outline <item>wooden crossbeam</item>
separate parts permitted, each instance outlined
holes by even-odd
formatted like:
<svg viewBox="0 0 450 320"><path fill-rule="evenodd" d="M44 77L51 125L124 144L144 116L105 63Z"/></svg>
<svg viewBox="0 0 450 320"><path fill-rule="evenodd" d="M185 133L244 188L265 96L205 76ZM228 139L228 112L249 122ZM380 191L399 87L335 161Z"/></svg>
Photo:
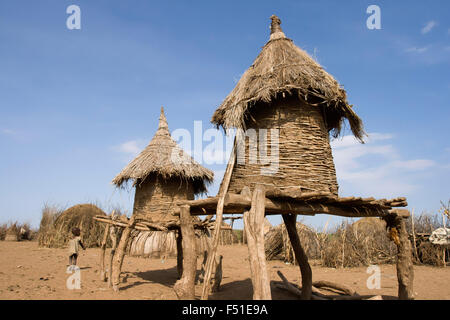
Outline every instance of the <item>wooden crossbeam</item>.
<svg viewBox="0 0 450 320"><path fill-rule="evenodd" d="M388 215L393 206L407 206L406 198L399 198L388 200L376 200L372 198L349 197L339 198L321 193L313 193L303 194L303 199L298 197L294 199L282 198L265 198L265 203L266 215L286 214L287 213L306 215L327 214L348 217L383 217ZM224 204L223 213L230 214L242 213L249 210L251 205L251 199L246 195L228 193L224 199ZM205 199L185 201L179 203L190 206L191 215L203 215L205 214L214 215L217 207L219 197L210 197ZM179 215L179 208L176 207L171 214L175 215Z"/></svg>

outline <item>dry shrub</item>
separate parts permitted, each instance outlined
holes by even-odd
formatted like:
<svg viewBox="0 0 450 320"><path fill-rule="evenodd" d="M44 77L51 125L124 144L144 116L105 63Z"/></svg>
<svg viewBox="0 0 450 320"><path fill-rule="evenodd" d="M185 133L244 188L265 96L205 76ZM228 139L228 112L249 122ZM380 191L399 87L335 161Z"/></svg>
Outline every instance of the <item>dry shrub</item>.
<svg viewBox="0 0 450 320"><path fill-rule="evenodd" d="M265 247L266 259L269 260L279 259L291 263L295 263L295 258L294 254L285 225L283 224L272 228L265 236ZM316 240L314 230L299 222L296 225L300 240L305 251L310 259L316 259L320 254L319 246Z"/></svg>
<svg viewBox="0 0 450 320"><path fill-rule="evenodd" d="M6 235L7 228L7 224L3 224L1 225L0 226L0 240L4 240Z"/></svg>
<svg viewBox="0 0 450 320"><path fill-rule="evenodd" d="M12 223L4 224L0 227L0 240L15 241L29 240L33 240L37 231L31 229L30 225L27 223L20 223L16 221Z"/></svg>
<svg viewBox="0 0 450 320"><path fill-rule="evenodd" d="M363 218L351 225L347 220L340 224L329 237L325 243L322 256L322 265L329 267L348 267L367 266L372 264L395 263L397 249L394 243L391 242L387 234L385 224L381 219L375 218Z"/></svg>
<svg viewBox="0 0 450 320"><path fill-rule="evenodd" d="M414 216L414 230L416 238L416 244L417 252L413 251L413 255L415 259L415 263L419 263L436 266L444 266L443 258L444 250L446 250L446 258L447 262L450 254L450 249L444 249L442 246L431 243L428 239L432 232L442 226L442 219L441 215L422 212L420 215ZM410 217L407 222L407 229L411 235L410 239L413 243L412 230L412 222Z"/></svg>
<svg viewBox="0 0 450 320"><path fill-rule="evenodd" d="M76 227L80 228L82 241L86 247L99 247L103 238L104 226L94 221L93 217L97 215L106 215L103 211L96 206L91 204L80 204L72 207L64 211L57 207L45 205L42 214L38 240L40 246L59 248L64 247L72 235L71 232L72 228Z"/></svg>
<svg viewBox="0 0 450 320"><path fill-rule="evenodd" d="M358 221L352 225L348 221L344 222L338 226L330 233L326 233L325 229L321 232L316 231L300 223L297 223L297 229L302 246L310 260L318 260L322 266L333 267L347 267L366 266L372 264L390 263L395 262L397 249L395 245L389 239L386 230L385 224L382 220L375 218L366 218ZM283 224L274 228L266 235L265 239L266 257L268 260L279 259L287 262L294 263L295 257L284 225Z"/></svg>

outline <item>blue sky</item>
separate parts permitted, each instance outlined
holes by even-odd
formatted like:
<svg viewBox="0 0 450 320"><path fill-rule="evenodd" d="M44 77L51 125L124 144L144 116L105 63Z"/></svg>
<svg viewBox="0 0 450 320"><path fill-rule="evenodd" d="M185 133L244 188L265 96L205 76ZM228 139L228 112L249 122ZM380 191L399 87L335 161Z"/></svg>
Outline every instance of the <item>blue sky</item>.
<svg viewBox="0 0 450 320"><path fill-rule="evenodd" d="M365 145L358 145L349 135L332 143L341 195L386 197L407 196L411 208L420 211L437 212L440 200L450 199L450 148L448 123L450 114L450 3L446 1L247 1L154 1L46 0L35 1L5 0L0 2L0 190L0 222L17 220L38 225L44 203L67 206L90 201L98 202L106 210L118 205L131 212L133 193L114 189L110 181L152 137L157 127L160 108L164 104L171 131L181 128L193 131L195 121L201 121L205 130L212 127L209 121L215 109L232 89L241 75L251 64L269 37L269 17L273 14L280 16L285 34L309 53L346 88L350 102L363 120L370 138ZM367 7L376 3L381 9L381 30L370 30L366 27ZM66 8L73 3L81 8L81 30L68 30ZM216 182L209 190L215 196L225 165L205 165L216 171ZM304 220L316 226L323 225L329 217L319 216ZM272 218L272 223L280 223L280 218Z"/></svg>

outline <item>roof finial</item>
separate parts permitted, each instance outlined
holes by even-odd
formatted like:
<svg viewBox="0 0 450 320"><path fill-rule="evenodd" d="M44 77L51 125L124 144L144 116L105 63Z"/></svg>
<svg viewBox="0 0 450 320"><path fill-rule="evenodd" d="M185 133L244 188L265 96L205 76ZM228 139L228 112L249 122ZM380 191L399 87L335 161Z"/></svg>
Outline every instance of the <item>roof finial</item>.
<svg viewBox="0 0 450 320"><path fill-rule="evenodd" d="M275 15L273 15L269 18L272 20L270 28L271 29L271 33L270 40L272 40L282 38L286 38L282 30L281 25L281 20Z"/></svg>
<svg viewBox="0 0 450 320"><path fill-rule="evenodd" d="M164 109L162 105L159 121L159 124L158 131L161 130L169 130L167 121L164 113Z"/></svg>

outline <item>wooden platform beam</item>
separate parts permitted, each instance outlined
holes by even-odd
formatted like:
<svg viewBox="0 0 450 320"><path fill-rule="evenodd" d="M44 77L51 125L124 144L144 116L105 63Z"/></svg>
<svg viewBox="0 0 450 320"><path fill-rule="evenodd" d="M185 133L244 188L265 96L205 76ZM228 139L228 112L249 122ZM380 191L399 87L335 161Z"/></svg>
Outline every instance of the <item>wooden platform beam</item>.
<svg viewBox="0 0 450 320"><path fill-rule="evenodd" d="M351 206L337 205L330 203L307 203L291 201L270 199L266 198L264 199L266 215L275 215L288 213L305 215L327 214L346 217L383 217L389 214L389 208L382 208L375 205L359 206ZM249 210L251 206L251 199L244 195L236 194L227 194L224 199L223 213L230 214L237 213L241 213ZM190 206L191 215L198 215L215 214L219 198L217 197L211 197L211 198L181 202ZM179 215L179 209L175 208L172 215Z"/></svg>

